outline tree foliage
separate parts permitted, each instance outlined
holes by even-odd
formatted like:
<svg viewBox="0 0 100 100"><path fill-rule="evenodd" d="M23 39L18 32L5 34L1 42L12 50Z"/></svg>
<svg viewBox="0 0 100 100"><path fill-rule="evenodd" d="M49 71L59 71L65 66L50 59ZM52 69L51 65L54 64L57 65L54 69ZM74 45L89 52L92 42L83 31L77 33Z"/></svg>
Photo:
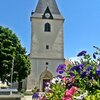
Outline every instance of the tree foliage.
<svg viewBox="0 0 100 100"><path fill-rule="evenodd" d="M27 57L25 48L22 47L20 42L18 38L10 29L2 27L1 25L0 28L0 77L2 81L6 81L6 80L10 82L11 74L12 63L14 59L13 77L13 81L16 81L21 82L21 80L26 78L30 73L31 68L30 67L30 62L28 56Z"/></svg>

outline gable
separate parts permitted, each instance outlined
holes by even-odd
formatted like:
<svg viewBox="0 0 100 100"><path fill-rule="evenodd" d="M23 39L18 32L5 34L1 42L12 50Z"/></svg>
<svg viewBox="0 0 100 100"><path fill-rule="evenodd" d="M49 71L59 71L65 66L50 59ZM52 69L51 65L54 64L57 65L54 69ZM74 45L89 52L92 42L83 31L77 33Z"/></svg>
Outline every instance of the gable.
<svg viewBox="0 0 100 100"><path fill-rule="evenodd" d="M49 8L50 7L47 7L44 13L42 18L45 19L53 19L53 17Z"/></svg>

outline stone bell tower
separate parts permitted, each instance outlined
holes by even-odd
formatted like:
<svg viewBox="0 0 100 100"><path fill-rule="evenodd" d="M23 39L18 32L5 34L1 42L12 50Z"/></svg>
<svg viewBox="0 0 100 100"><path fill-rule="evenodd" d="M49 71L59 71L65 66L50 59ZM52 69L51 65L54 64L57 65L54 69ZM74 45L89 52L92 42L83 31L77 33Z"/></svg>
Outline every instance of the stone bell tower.
<svg viewBox="0 0 100 100"><path fill-rule="evenodd" d="M32 65L31 66L31 73L28 77L27 82L27 90L31 90L35 87L37 87L41 90L39 91L44 91L44 86L45 82L50 81L51 78L56 75L56 67L60 64L64 63L64 51L63 28L64 19L59 11L55 0L39 0L36 8L34 12L31 13L31 48L30 55L29 57Z"/></svg>

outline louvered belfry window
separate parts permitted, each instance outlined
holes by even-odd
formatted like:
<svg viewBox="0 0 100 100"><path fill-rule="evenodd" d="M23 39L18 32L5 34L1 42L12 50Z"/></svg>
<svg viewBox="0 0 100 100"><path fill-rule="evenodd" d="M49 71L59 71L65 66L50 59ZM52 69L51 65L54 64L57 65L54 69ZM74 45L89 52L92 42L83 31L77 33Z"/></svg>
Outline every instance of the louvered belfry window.
<svg viewBox="0 0 100 100"><path fill-rule="evenodd" d="M51 25L48 23L46 23L44 27L45 28L44 31L46 32L50 32L51 30Z"/></svg>

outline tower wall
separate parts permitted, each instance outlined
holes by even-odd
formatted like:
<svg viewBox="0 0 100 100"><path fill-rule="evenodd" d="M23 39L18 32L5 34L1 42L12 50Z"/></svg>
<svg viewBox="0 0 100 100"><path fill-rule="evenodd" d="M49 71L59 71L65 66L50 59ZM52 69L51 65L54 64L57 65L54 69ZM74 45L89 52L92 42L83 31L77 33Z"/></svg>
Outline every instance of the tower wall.
<svg viewBox="0 0 100 100"><path fill-rule="evenodd" d="M40 80L40 77L43 72L45 72L45 71L47 67L47 71L48 69L52 74L52 76L56 76L57 75L56 70L56 69L58 65L59 64L64 63L64 59L49 59L39 58L41 59L38 58L36 59L31 59L32 66L32 70L30 75L29 76L28 84L27 85L27 89L30 90L34 89L34 87L38 87L40 90L41 91L42 91L42 87L41 84L42 84ZM48 62L48 65L45 64Z"/></svg>
<svg viewBox="0 0 100 100"><path fill-rule="evenodd" d="M28 76L27 81L27 90L31 90L35 87L38 87L40 91L44 91L44 83L48 81L53 78L56 74L56 67L60 64L64 63L64 47L63 28L63 24L64 20L60 13L58 8L57 7L55 0L39 0L38 4L35 11L31 16L31 50L29 58L30 58L31 64L31 74ZM49 23L49 31L46 31L45 28L46 23L48 25ZM47 16L46 15L46 14L50 16L49 17ZM48 29L48 26L47 27Z"/></svg>
<svg viewBox="0 0 100 100"><path fill-rule="evenodd" d="M32 19L31 27L32 29L32 34L31 49L31 58L64 58L64 49L63 45L64 47L63 42L63 20L59 20L53 19L54 20L42 19L37 19L36 18ZM44 27L45 23L50 23L51 27L51 32L44 32ZM49 50L46 50L46 45L49 45Z"/></svg>

